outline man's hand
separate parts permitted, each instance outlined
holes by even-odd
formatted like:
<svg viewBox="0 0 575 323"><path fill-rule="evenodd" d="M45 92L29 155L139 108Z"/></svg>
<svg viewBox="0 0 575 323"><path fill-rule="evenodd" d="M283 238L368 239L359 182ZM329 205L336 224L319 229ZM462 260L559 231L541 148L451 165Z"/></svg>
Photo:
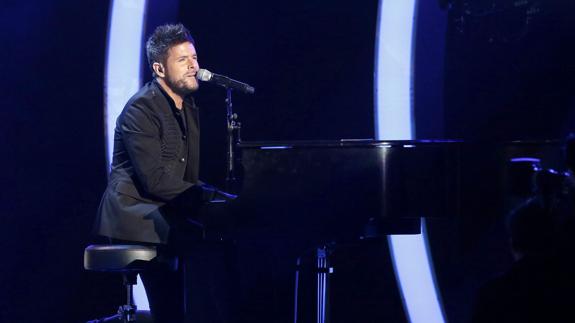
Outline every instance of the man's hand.
<svg viewBox="0 0 575 323"><path fill-rule="evenodd" d="M210 203L227 202L235 200L238 196L236 195L222 191L208 184L203 183L198 185L202 191L202 201L205 203Z"/></svg>
<svg viewBox="0 0 575 323"><path fill-rule="evenodd" d="M216 193L213 199L209 201L212 203L216 203L221 202L219 203L225 202L229 202L234 200L238 198L238 196L237 195L226 192L220 190L216 190Z"/></svg>

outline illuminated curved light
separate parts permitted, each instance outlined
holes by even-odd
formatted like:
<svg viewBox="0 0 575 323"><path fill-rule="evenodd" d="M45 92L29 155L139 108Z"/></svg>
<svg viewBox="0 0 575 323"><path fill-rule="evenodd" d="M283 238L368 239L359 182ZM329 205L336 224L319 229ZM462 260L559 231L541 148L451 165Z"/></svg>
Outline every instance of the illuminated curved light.
<svg viewBox="0 0 575 323"><path fill-rule="evenodd" d="M125 0L111 1L111 14L109 24L105 77L105 111L107 154L108 166L112 160L114 129L116 120L128 99L141 87L140 62L143 32L143 26L146 4L146 0ZM138 282L134 289L134 300L140 310L149 310L148 301L139 275Z"/></svg>
<svg viewBox="0 0 575 323"><path fill-rule="evenodd" d="M105 79L105 99L107 127L106 127L108 162L112 162L113 138L115 123L117 117L130 97L137 92L141 85L141 78L140 74L141 62L140 57L142 40L144 13L146 5L146 0L122 0L112 2L111 18L109 24Z"/></svg>
<svg viewBox="0 0 575 323"><path fill-rule="evenodd" d="M377 31L375 64L376 68L375 92L376 138L380 140L406 140L414 138L412 107L412 69L414 13L417 5L416 0L380 0ZM395 273L402 296L404 307L411 323L441 323L445 322L444 314L438 297L431 265L424 219L422 225L422 233L418 235L392 235L388 237Z"/></svg>
<svg viewBox="0 0 575 323"><path fill-rule="evenodd" d="M427 242L427 233L425 225L425 220L423 217L422 222L421 234L417 235L392 235L388 237L396 276L400 286L403 299L404 306L409 317L410 322L415 323L445 323L444 315L437 291L430 258Z"/></svg>

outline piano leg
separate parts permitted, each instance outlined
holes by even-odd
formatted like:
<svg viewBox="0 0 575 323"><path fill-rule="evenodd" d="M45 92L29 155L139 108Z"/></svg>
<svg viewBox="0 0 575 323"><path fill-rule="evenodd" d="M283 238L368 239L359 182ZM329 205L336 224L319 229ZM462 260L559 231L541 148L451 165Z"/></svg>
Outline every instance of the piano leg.
<svg viewBox="0 0 575 323"><path fill-rule="evenodd" d="M316 265L314 269L316 278L316 323L329 323L329 274L333 273L333 269L330 265L329 260L329 254L331 251L328 246L322 246L324 247L317 248L315 258ZM298 323L298 307L301 300L298 296L300 277L300 272L302 268L301 263L301 257L297 259L297 267L295 279L295 297L294 302L295 306L294 311L294 323ZM302 318L299 322L303 323L311 321Z"/></svg>
<svg viewBox="0 0 575 323"><path fill-rule="evenodd" d="M328 294L329 280L328 274L331 273L331 268L329 268L328 256L328 252L327 247L317 248L317 323L329 323L328 314Z"/></svg>

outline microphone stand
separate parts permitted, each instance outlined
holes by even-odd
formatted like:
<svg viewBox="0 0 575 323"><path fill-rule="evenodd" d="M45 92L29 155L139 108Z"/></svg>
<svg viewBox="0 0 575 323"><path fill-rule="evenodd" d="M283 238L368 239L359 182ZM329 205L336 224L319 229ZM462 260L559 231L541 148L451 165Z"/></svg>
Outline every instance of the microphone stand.
<svg viewBox="0 0 575 323"><path fill-rule="evenodd" d="M235 164L235 146L241 141L240 134L241 124L238 119L238 114L233 113L232 96L232 89L226 86L226 91L227 93L225 103L226 101L227 115L227 152L226 167L227 171L226 176L226 190L229 192L234 192L236 181L237 183Z"/></svg>

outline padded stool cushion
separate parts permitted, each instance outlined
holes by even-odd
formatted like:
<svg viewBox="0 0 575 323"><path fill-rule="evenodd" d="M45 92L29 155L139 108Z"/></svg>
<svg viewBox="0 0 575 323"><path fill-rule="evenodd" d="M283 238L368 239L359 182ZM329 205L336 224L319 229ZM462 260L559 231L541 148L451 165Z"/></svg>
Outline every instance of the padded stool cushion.
<svg viewBox="0 0 575 323"><path fill-rule="evenodd" d="M84 267L86 270L99 271L122 272L141 271L145 270L146 264L157 256L157 251L155 247L136 245L89 245L84 252Z"/></svg>

